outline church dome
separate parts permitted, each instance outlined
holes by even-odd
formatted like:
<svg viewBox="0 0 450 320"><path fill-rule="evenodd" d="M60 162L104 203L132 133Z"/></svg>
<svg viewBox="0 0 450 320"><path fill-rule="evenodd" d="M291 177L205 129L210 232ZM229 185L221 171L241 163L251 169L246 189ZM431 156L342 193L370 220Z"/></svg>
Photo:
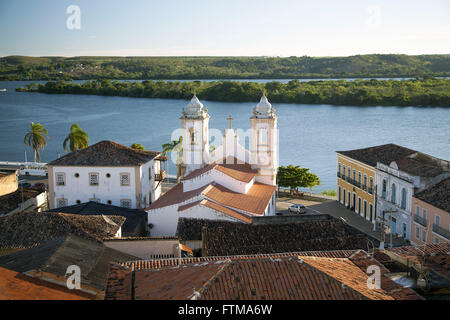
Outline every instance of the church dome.
<svg viewBox="0 0 450 320"><path fill-rule="evenodd" d="M194 116L201 115L203 111L204 107L202 103L200 101L195 94L194 95L187 106L186 110L186 114L192 116Z"/></svg>
<svg viewBox="0 0 450 320"><path fill-rule="evenodd" d="M271 104L268 100L264 92L263 95L260 100L260 101L254 109L253 112L256 116L262 117L266 116L271 116L273 113L273 108Z"/></svg>

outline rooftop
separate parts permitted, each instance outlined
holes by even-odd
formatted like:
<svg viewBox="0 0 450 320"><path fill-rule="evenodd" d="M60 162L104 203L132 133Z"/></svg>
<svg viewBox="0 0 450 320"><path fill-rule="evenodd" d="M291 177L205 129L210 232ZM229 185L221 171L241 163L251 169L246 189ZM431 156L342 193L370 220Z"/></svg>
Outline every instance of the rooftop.
<svg viewBox="0 0 450 320"><path fill-rule="evenodd" d="M388 165L393 161L403 158L412 154L417 153L417 151L393 144L387 144L367 148L344 151L337 151L337 153L359 161L375 168L378 161L379 162Z"/></svg>
<svg viewBox="0 0 450 320"><path fill-rule="evenodd" d="M206 166L202 168L195 170L183 178L183 180L188 180L193 179L202 175L214 169L219 171L233 178L233 179L247 183L249 182L257 175L258 171L254 169L252 169L250 164L246 163L241 163L235 158L228 157L230 158L225 158L212 164Z"/></svg>
<svg viewBox="0 0 450 320"><path fill-rule="evenodd" d="M43 213L29 212L31 213L19 213L6 217L0 217L0 248L30 248L46 242L50 240L71 234L73 234L85 239L99 241L107 237L113 237L124 223L125 218L120 216L110 216L106 217L101 215L93 216L89 216L74 214L67 214L51 212Z"/></svg>
<svg viewBox="0 0 450 320"><path fill-rule="evenodd" d="M88 202L49 210L46 212L57 212L70 214L87 215L103 215L110 216L112 215L125 217L126 219L122 227L122 235L126 237L131 236L143 236L145 231L145 219L146 215L145 211L136 209L131 209L90 201Z"/></svg>
<svg viewBox="0 0 450 320"><path fill-rule="evenodd" d="M213 260L198 262L185 262L180 266L160 266L156 269L136 270L117 265L112 266L108 281L108 285L105 299L134 299L138 300L155 299L246 300L263 300L267 299L286 300L369 300L422 299L417 294L396 284L383 274L387 271L379 263L362 251L352 251L338 258L330 258L335 252L284 254L245 256L228 256ZM366 267L370 264L378 265L382 271L381 289L368 289Z"/></svg>
<svg viewBox="0 0 450 320"><path fill-rule="evenodd" d="M112 141L108 141L101 141L84 149L71 152L49 163L48 165L59 166L139 166L150 161L159 155L161 152L134 149L117 143Z"/></svg>
<svg viewBox="0 0 450 320"><path fill-rule="evenodd" d="M276 188L277 187L255 182L246 194L238 193L230 190L217 183L212 183L197 189L191 191L183 192L182 182L176 185L157 200L150 205L146 210L152 210L172 205L180 204L194 197L202 195L206 198L221 205L244 211L256 215L262 215L272 197L272 195Z"/></svg>
<svg viewBox="0 0 450 320"><path fill-rule="evenodd" d="M267 253L309 251L367 249L376 245L370 242L366 236L359 231L337 219L329 219L331 220L309 221L288 223L272 224L251 225L238 223L225 223L221 222L209 223L202 231L203 250L202 251L203 256L242 255Z"/></svg>
<svg viewBox="0 0 450 320"><path fill-rule="evenodd" d="M36 276L40 274L53 275L55 279L59 279L65 284L66 280L65 277L68 266L73 265L79 266L81 270L81 283L83 288L83 284L102 290L106 290L106 281L110 262L120 263L132 259L139 259L133 256L123 253L105 246L101 243L92 241L71 235L50 240L42 245L0 257L0 266L21 273L31 273Z"/></svg>
<svg viewBox="0 0 450 320"><path fill-rule="evenodd" d="M15 191L6 195L0 196L0 216L9 212L19 207L21 203L36 197L44 191L28 188L23 188L23 195L22 192L22 188L20 188Z"/></svg>
<svg viewBox="0 0 450 320"><path fill-rule="evenodd" d="M17 272L0 267L0 300L84 300L94 298L90 295L79 291L70 290L62 286L21 274Z"/></svg>
<svg viewBox="0 0 450 320"><path fill-rule="evenodd" d="M447 178L439 183L425 190L414 195L414 197L423 201L435 207L450 213L450 178Z"/></svg>

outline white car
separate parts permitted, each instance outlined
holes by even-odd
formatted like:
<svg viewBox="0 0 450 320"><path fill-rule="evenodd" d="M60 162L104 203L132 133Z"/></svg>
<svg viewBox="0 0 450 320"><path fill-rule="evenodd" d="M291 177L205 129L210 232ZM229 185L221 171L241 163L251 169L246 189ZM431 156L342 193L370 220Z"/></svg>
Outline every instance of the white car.
<svg viewBox="0 0 450 320"><path fill-rule="evenodd" d="M294 204L289 207L288 208L288 212L299 213L306 213L306 207L304 205L300 204Z"/></svg>

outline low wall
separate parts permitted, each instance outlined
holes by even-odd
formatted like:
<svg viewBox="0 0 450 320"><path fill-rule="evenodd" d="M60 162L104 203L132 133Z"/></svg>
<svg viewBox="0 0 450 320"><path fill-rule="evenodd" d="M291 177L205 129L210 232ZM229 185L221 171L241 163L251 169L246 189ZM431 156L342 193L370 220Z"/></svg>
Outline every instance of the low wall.
<svg viewBox="0 0 450 320"><path fill-rule="evenodd" d="M313 213L315 214L306 214L287 216L270 216L252 217L252 225L272 224L289 223L299 222L322 221L333 219L330 215L326 214L319 214Z"/></svg>

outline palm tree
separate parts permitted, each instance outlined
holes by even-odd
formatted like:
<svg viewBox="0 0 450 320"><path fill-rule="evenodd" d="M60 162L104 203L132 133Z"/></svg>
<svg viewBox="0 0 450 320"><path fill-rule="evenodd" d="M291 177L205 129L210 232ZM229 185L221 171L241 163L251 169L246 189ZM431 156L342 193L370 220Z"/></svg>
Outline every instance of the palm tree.
<svg viewBox="0 0 450 320"><path fill-rule="evenodd" d="M82 130L78 124L73 124L70 129L70 132L64 141L63 144L64 151L68 151L67 145L69 144L69 148L71 152L76 150L80 150L85 148L89 145L89 141L88 134L83 130Z"/></svg>
<svg viewBox="0 0 450 320"><path fill-rule="evenodd" d="M174 140L170 143L166 143L162 145L163 151L162 155L166 157L167 152L169 152L173 151L177 153L177 160L176 164L177 168L177 180L178 182L181 176L181 156L183 151L182 146L182 136L180 136L178 140Z"/></svg>
<svg viewBox="0 0 450 320"><path fill-rule="evenodd" d="M167 152L174 151L178 152L177 153L178 159L182 152L182 136L180 136L178 140L174 140L170 143L166 143L162 145L163 151L162 155L165 156L166 156Z"/></svg>
<svg viewBox="0 0 450 320"><path fill-rule="evenodd" d="M141 144L137 143L133 143L131 146L131 148L139 150L145 150L144 146Z"/></svg>
<svg viewBox="0 0 450 320"><path fill-rule="evenodd" d="M30 130L26 134L24 138L24 144L33 148L34 152L34 162L38 161L40 163L40 150L43 150L47 144L46 137L49 138L48 133L44 126L39 123L30 122Z"/></svg>

